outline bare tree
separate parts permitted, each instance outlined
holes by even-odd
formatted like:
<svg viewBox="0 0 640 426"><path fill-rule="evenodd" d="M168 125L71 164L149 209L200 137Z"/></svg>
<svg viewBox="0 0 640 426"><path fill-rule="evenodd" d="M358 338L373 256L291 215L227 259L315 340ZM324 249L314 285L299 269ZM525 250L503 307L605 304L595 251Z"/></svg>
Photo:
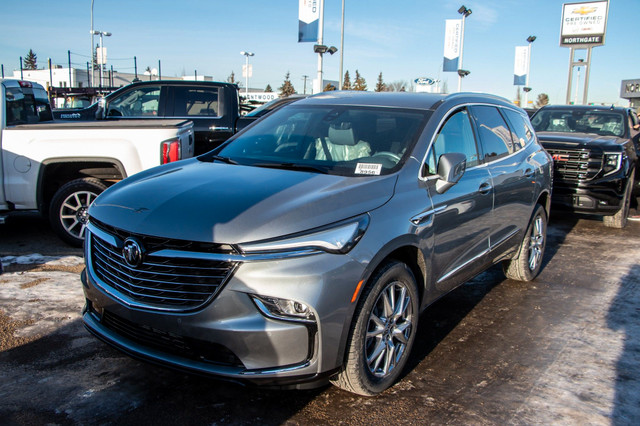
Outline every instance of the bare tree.
<svg viewBox="0 0 640 426"><path fill-rule="evenodd" d="M544 106L549 104L549 98L547 94L546 93L542 93L538 95L538 96L535 104L536 108L540 108Z"/></svg>

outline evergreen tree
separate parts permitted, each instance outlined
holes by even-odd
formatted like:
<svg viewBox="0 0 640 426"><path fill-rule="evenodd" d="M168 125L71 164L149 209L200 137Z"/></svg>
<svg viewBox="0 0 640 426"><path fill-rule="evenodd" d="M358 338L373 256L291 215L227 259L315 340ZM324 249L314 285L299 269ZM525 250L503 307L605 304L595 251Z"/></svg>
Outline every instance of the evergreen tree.
<svg viewBox="0 0 640 426"><path fill-rule="evenodd" d="M323 92L333 91L337 90L335 86L333 84L329 83L327 83L323 90Z"/></svg>
<svg viewBox="0 0 640 426"><path fill-rule="evenodd" d="M266 89L265 87L265 92L269 93L273 92L272 87L269 85L271 84L267 84Z"/></svg>
<svg viewBox="0 0 640 426"><path fill-rule="evenodd" d="M342 88L342 90L352 90L352 88L349 74L348 69L345 73Z"/></svg>
<svg viewBox="0 0 640 426"><path fill-rule="evenodd" d="M382 72L380 72L375 89L375 92L382 92L387 90L385 83L383 81Z"/></svg>
<svg viewBox="0 0 640 426"><path fill-rule="evenodd" d="M23 64L24 69L29 70L36 70L37 68L37 55L32 51L34 50L30 49L24 60L24 66Z"/></svg>
<svg viewBox="0 0 640 426"><path fill-rule="evenodd" d="M279 96L282 97L287 97L295 93L295 89L290 80L290 74L291 73L287 72L283 84L278 90L280 91Z"/></svg>
<svg viewBox="0 0 640 426"><path fill-rule="evenodd" d="M227 82L232 84L236 84L235 77L235 75L233 71L232 71L228 78L227 77Z"/></svg>
<svg viewBox="0 0 640 426"><path fill-rule="evenodd" d="M354 83L353 90L360 91L366 91L367 87L365 79L360 75L358 70L356 70L356 78Z"/></svg>

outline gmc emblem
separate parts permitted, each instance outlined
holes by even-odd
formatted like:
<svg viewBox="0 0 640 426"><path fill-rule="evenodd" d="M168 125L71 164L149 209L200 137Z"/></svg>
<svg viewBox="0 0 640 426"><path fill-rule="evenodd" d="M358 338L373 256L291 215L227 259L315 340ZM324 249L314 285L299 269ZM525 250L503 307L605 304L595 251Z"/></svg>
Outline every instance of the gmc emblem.
<svg viewBox="0 0 640 426"><path fill-rule="evenodd" d="M569 160L569 154L553 154L552 157L554 161L564 162L568 162Z"/></svg>

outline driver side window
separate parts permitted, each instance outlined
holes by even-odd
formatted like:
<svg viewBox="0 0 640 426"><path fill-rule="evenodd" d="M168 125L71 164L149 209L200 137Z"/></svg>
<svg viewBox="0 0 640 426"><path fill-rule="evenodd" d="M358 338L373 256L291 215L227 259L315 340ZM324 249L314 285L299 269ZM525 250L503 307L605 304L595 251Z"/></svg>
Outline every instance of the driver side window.
<svg viewBox="0 0 640 426"><path fill-rule="evenodd" d="M427 175L437 175L437 163L441 155L448 153L463 153L466 157L466 168L474 167L479 164L479 158L475 140L467 109L461 109L449 117L438 133L433 143L427 156L427 162L425 166Z"/></svg>
<svg viewBox="0 0 640 426"><path fill-rule="evenodd" d="M152 117L158 115L158 110L160 94L160 87L155 87L143 87L129 91L114 99L109 102L107 116L114 117L124 116L125 117Z"/></svg>

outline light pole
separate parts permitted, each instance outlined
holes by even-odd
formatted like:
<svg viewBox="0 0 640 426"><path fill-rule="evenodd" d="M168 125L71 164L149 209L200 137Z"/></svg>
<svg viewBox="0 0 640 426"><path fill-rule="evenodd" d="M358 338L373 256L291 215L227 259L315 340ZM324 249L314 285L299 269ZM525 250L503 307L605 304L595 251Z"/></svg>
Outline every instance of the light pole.
<svg viewBox="0 0 640 426"><path fill-rule="evenodd" d="M578 59L579 66L578 64L577 68L577 72L576 87L574 102L574 105L578 105L578 95L580 79L580 74L581 66L584 61L583 59Z"/></svg>
<svg viewBox="0 0 640 426"><path fill-rule="evenodd" d="M91 69L90 86L94 85L94 60L94 41L93 14L93 10L94 0L91 0L91 26L90 30L91 38L91 44L90 48L91 56L90 55L91 61Z"/></svg>
<svg viewBox="0 0 640 426"><path fill-rule="evenodd" d="M525 108L528 107L528 94L531 90L531 87L529 86L530 72L531 55L532 47L532 43L536 40L536 36L530 36L527 38L528 46L527 63L526 78L524 90L525 94L524 95L524 106L521 107Z"/></svg>
<svg viewBox="0 0 640 426"><path fill-rule="evenodd" d="M112 33L108 32L93 30L92 33L94 35L99 35L100 37L100 52L101 54L99 66L100 74L100 82L99 87L101 88L102 87L103 79L103 66L105 62L105 57L103 47L103 36L107 36L108 37L112 35Z"/></svg>
<svg viewBox="0 0 640 426"><path fill-rule="evenodd" d="M462 78L470 74L470 71L463 69L463 56L464 38L465 18L472 14L472 10L467 8L463 5L458 9L458 13L462 14L462 19L460 40L460 47L459 66L458 73L459 77L458 82L458 92L462 91L461 90L461 84Z"/></svg>
<svg viewBox="0 0 640 426"><path fill-rule="evenodd" d="M342 0L342 7L341 30L341 41L340 54L339 77L339 85L338 90L342 90L343 86L343 65L344 43L344 32L345 10L345 0Z"/></svg>
<svg viewBox="0 0 640 426"><path fill-rule="evenodd" d="M245 56L246 57L245 70L246 84L245 93L245 97L248 98L249 78L249 73L250 75L249 68L249 58L250 56L254 56L255 54L251 52L242 51L240 54Z"/></svg>

